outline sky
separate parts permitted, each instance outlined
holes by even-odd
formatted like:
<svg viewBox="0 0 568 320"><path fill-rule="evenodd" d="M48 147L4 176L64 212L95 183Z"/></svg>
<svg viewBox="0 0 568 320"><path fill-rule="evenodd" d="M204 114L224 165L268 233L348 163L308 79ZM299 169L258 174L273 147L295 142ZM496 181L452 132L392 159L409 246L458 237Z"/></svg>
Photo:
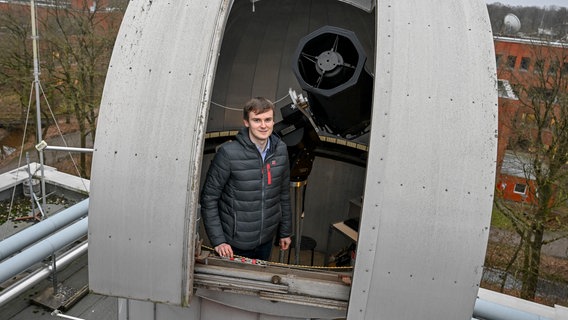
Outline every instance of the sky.
<svg viewBox="0 0 568 320"><path fill-rule="evenodd" d="M492 3L499 2L506 5L515 6L538 6L536 7L551 6L568 7L568 0L486 0L486 3Z"/></svg>

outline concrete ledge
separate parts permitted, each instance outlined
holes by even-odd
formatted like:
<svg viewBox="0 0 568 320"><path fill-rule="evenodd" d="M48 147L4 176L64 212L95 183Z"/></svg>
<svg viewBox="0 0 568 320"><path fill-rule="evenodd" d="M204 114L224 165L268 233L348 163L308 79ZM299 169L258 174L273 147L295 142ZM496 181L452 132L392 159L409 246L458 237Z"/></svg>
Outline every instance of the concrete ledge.
<svg viewBox="0 0 568 320"><path fill-rule="evenodd" d="M85 179L72 175L58 171L56 168L44 165L44 176L46 184L49 184L67 189L71 191L84 194L88 194L90 190L90 180ZM21 167L0 175L0 192L4 191L18 185L28 178L27 165ZM40 164L35 162L30 164L30 169L36 178L41 177Z"/></svg>

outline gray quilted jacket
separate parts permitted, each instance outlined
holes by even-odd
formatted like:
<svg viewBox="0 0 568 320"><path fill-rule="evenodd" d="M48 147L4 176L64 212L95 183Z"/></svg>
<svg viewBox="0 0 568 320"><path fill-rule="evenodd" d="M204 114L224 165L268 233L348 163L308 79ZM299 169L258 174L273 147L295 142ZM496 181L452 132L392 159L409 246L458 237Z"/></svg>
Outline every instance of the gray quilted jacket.
<svg viewBox="0 0 568 320"><path fill-rule="evenodd" d="M248 128L244 128L236 135L236 140L223 144L217 152L209 169L204 186L201 192L201 213L207 234L213 247L225 242L241 250L250 250L273 239L274 235L278 232L279 239L292 235L292 223L290 197L289 162L286 144L274 135L270 135L270 147L264 161L256 147L249 138Z"/></svg>

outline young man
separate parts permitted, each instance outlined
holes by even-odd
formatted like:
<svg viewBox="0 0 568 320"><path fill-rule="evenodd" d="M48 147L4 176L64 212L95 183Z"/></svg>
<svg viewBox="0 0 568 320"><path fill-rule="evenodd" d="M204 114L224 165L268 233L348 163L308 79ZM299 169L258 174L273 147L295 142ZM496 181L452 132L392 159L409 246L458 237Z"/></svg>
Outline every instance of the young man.
<svg viewBox="0 0 568 320"><path fill-rule="evenodd" d="M291 242L292 222L290 198L289 162L286 144L272 134L274 123L274 105L266 98L256 97L247 102L243 110L243 119L245 127L239 131L235 140L222 145L217 152L209 169L201 195L201 213L207 234L212 245L220 256L231 258L235 255L264 260L269 260L274 236L277 235L282 250L287 250Z"/></svg>

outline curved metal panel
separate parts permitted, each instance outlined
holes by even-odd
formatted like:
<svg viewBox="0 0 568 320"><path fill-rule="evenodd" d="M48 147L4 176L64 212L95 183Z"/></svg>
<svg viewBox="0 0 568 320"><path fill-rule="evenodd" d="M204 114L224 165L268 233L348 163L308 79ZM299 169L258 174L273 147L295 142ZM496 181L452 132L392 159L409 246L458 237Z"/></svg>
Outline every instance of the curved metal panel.
<svg viewBox="0 0 568 320"><path fill-rule="evenodd" d="M188 303L192 285L195 221L205 125L213 79L223 31L232 1L224 0L144 1L130 1L113 53L101 105L93 160L89 217L89 272L90 288L96 293L180 305Z"/></svg>
<svg viewBox="0 0 568 320"><path fill-rule="evenodd" d="M352 5L368 12L370 12L375 8L376 4L376 0L341 0L341 1Z"/></svg>
<svg viewBox="0 0 568 320"><path fill-rule="evenodd" d="M497 140L497 103L496 76L491 29L484 1L404 1L384 0L377 3L377 49L371 141L354 279L348 314L348 319L470 319L480 281L489 230L493 196Z"/></svg>

